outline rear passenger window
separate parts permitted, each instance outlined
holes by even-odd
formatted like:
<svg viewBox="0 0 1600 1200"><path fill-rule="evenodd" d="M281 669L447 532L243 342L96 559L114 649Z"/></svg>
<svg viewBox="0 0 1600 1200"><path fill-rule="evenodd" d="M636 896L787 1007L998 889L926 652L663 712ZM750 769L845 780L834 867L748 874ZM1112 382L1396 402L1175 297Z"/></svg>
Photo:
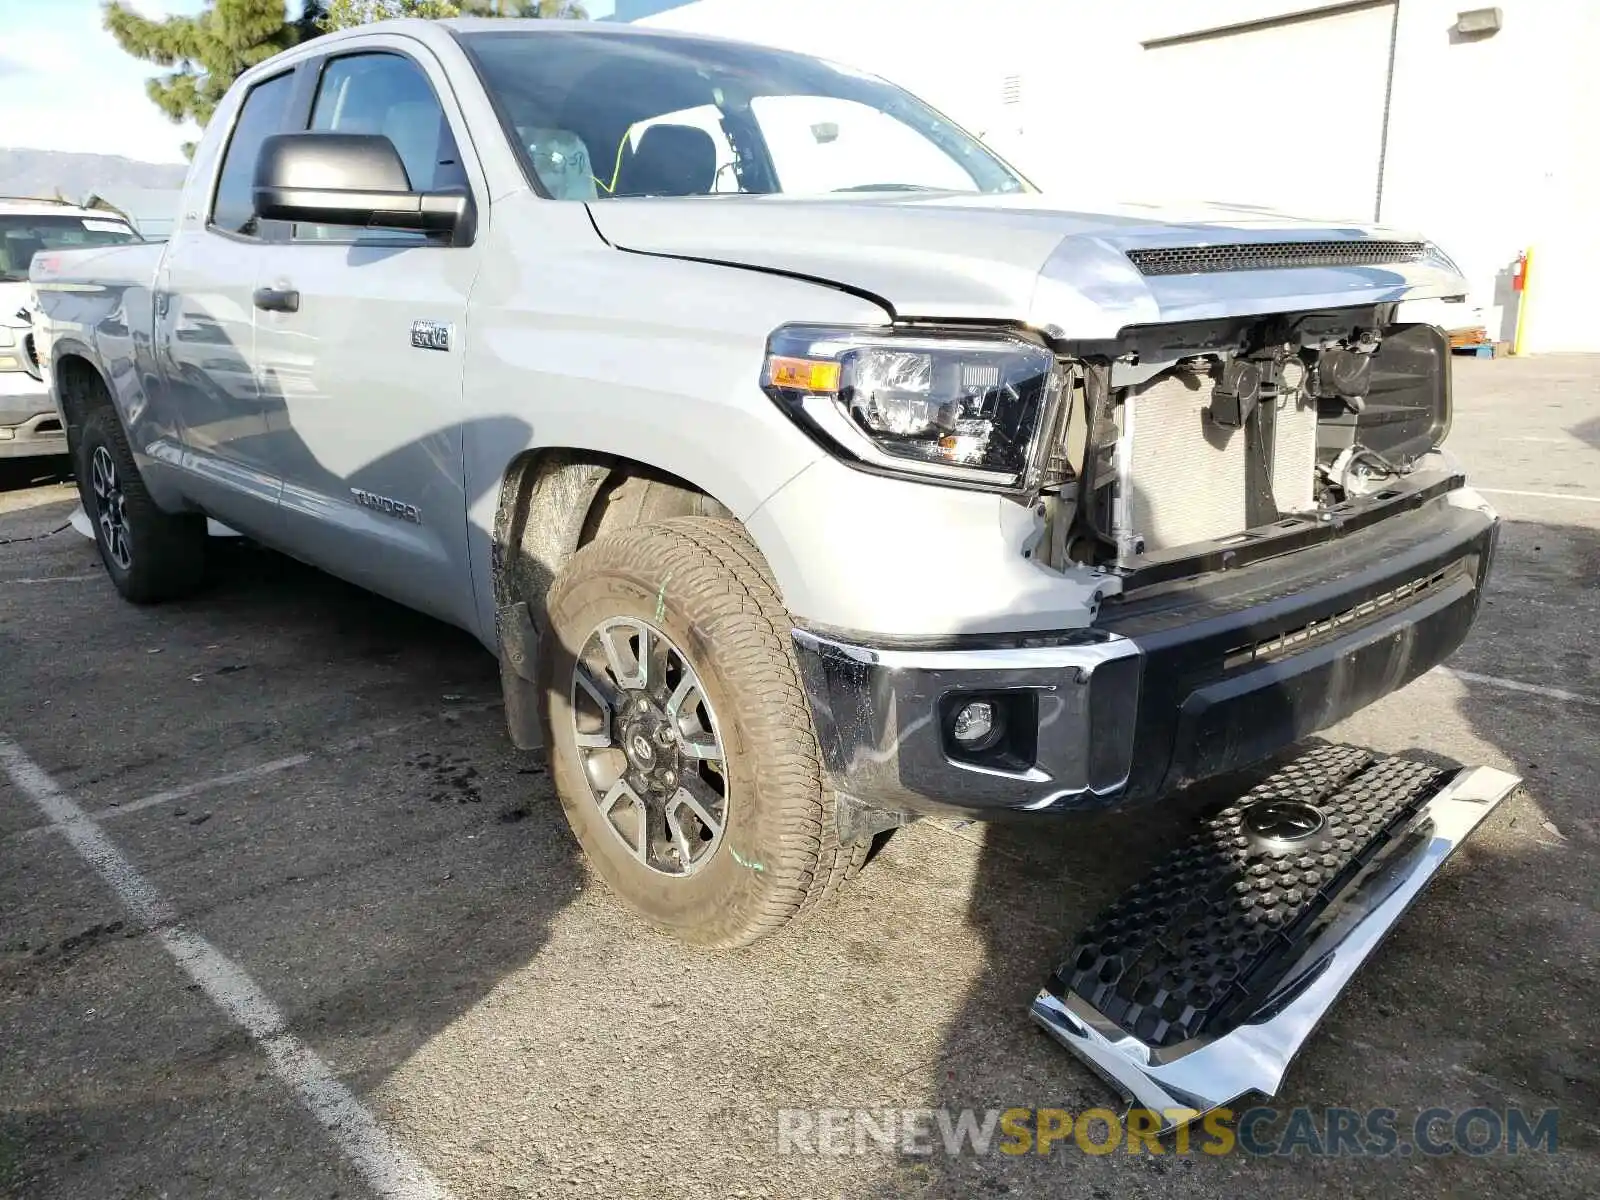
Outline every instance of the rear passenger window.
<svg viewBox="0 0 1600 1200"><path fill-rule="evenodd" d="M293 88L293 73L287 73L255 85L246 96L225 151L209 223L221 230L250 237L259 236L251 195L257 158L262 144L266 138L282 131Z"/></svg>
<svg viewBox="0 0 1600 1200"><path fill-rule="evenodd" d="M311 116L311 131L383 135L393 144L404 165L413 191L466 190L467 178L443 108L422 69L410 59L393 53L367 53L332 59L324 69ZM300 224L293 230L296 240L337 240L426 241L428 236L420 232Z"/></svg>

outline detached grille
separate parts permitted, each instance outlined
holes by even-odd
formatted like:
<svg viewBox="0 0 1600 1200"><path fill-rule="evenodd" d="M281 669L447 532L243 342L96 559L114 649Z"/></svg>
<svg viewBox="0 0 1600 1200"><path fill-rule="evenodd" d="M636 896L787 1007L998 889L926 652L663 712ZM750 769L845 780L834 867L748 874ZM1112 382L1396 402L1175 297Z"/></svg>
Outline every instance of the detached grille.
<svg viewBox="0 0 1600 1200"><path fill-rule="evenodd" d="M1292 268L1394 264L1421 261L1427 253L1426 243L1370 240L1224 244L1220 245L1139 249L1126 252L1129 259L1144 276L1158 276Z"/></svg>

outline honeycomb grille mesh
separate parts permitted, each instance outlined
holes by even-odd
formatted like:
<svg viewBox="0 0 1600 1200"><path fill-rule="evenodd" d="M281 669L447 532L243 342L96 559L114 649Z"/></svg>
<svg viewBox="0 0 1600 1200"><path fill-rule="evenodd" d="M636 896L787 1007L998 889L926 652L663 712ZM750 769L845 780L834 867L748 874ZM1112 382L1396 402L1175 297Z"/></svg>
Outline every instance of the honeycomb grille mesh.
<svg viewBox="0 0 1600 1200"><path fill-rule="evenodd" d="M1073 992L1126 1031L1151 1046L1172 1046L1205 1033L1221 1036L1231 1015L1276 985L1294 950L1309 938L1337 895L1439 787L1446 775L1425 764L1398 758L1378 759L1356 748L1326 745L1299 757L1205 823L1197 834L1103 912L1081 936L1053 977L1052 990ZM1247 836L1242 819L1247 806L1281 798L1317 805L1327 824L1301 846L1278 850L1264 848Z"/></svg>
<svg viewBox="0 0 1600 1200"><path fill-rule="evenodd" d="M1158 276L1277 269L1394 264L1422 261L1428 251L1425 243L1373 240L1222 244L1218 245L1140 249L1126 251L1131 262L1144 276Z"/></svg>

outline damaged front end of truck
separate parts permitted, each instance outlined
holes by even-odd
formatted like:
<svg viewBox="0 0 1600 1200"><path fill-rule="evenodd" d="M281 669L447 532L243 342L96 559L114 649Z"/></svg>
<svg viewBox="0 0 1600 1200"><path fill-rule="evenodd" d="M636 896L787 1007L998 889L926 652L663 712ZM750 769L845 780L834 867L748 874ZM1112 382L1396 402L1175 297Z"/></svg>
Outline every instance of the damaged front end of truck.
<svg viewBox="0 0 1600 1200"><path fill-rule="evenodd" d="M863 647L796 632L826 757L847 798L903 811L949 806L971 815L1075 810L1157 801L1194 782L1249 768L1258 782L1204 821L1195 835L1099 916L1068 950L1030 1010L1040 1026L1168 1128L1253 1092L1271 1095L1317 1021L1448 857L1519 781L1492 768L1453 768L1302 740L1407 683L1445 658L1468 636L1493 556L1499 523L1442 444L1452 423L1449 346L1441 330L1414 315L1413 289L1380 274L1413 262L1435 272L1431 294L1447 289L1455 269L1426 243L1365 239L1116 248L1144 290L1123 289L1123 311L1178 319L1126 320L1104 336L1071 338L1062 327L1034 323L1056 361L1055 385L1040 392L1039 439L1008 497L1039 514L1033 561L1064 576L1100 581L1089 626L942 645ZM1261 297L1225 294L1261 284L1317 302L1277 308ZM956 413L943 450L959 454L962 428L1008 410ZM1366 292L1359 303L1333 303L1342 288ZM1293 274L1317 287L1284 286Z"/></svg>

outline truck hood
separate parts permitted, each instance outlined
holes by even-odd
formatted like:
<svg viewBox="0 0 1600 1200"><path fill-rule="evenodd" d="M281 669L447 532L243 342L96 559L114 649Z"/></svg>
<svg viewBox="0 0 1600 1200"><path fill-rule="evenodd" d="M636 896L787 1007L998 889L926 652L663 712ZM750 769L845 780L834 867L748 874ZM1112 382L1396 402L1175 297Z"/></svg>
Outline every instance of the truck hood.
<svg viewBox="0 0 1600 1200"><path fill-rule="evenodd" d="M1181 211L1128 205L1097 212L1080 211L1038 195L860 193L817 197L764 196L610 199L588 204L599 234L618 249L710 262L806 277L866 294L899 319L1018 321L1059 336L1081 339L1110 338L1126 326L1459 295L1467 288L1454 263L1430 245L1410 262L1208 270L1179 274L1144 274L1129 256L1130 251L1278 243L1389 241L1422 242L1416 234L1375 226L1302 221L1258 209L1214 207Z"/></svg>

